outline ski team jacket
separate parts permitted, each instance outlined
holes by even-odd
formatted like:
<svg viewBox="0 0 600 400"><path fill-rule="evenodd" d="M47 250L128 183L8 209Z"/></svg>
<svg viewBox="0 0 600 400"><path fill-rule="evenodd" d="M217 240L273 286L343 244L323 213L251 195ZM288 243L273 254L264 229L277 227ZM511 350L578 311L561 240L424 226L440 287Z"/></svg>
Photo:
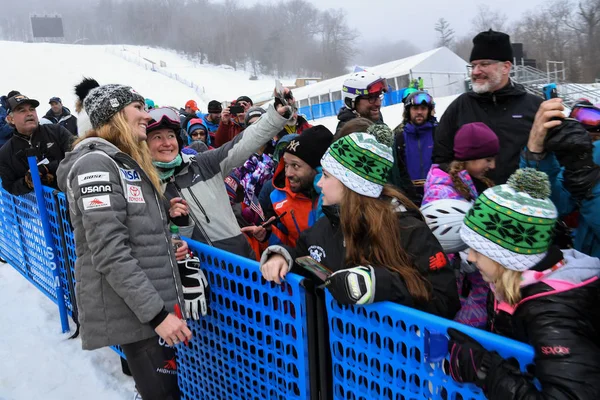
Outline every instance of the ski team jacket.
<svg viewBox="0 0 600 400"><path fill-rule="evenodd" d="M134 160L107 141L99 138L88 138L77 144L73 151L68 153L58 169L59 187L67 194L71 219L74 229L77 259L75 266L76 292L83 349L91 350L106 346L128 344L158 336L149 323L165 310L171 312L176 304L181 304L182 287L168 230L168 218L160 196L145 174Z"/></svg>
<svg viewBox="0 0 600 400"><path fill-rule="evenodd" d="M306 230L316 222L319 216L318 211L318 205L319 195L311 188L308 194L303 192L295 193L290 189L289 183L285 175L285 164L282 159L278 165L272 181L273 185L273 189L270 195L270 201L264 211L267 220L273 216L283 216L277 224L272 225L272 229L269 239L269 245L282 244L291 246L295 246L297 240L302 232Z"/></svg>
<svg viewBox="0 0 600 400"><path fill-rule="evenodd" d="M470 122L482 122L489 126L498 136L500 143L500 151L496 158L496 171L490 171L489 177L497 184L504 184L511 174L518 169L520 152L526 144L535 115L543 99L537 96L527 93L521 84L510 82L507 86L493 93L478 94L472 91L463 94L453 101L444 113L435 132L433 154L433 163L441 164L450 163L454 157L453 147L455 134L460 127Z"/></svg>
<svg viewBox="0 0 600 400"><path fill-rule="evenodd" d="M545 259L531 270L524 273L524 277L530 274L521 285L522 299L515 308L495 300L491 290L489 295L488 310L490 327L495 332L532 345L535 351L533 376L518 373L505 362L489 370L484 390L489 399L544 400L565 400L570 399L587 400L600 399L600 306L600 260L585 255L575 250L560 250L556 247L551 249ZM536 275L556 265L564 259L564 266L544 277L535 279ZM535 376L541 385L541 390L537 389L532 380Z"/></svg>
<svg viewBox="0 0 600 400"><path fill-rule="evenodd" d="M13 195L22 195L33 191L27 185L24 178L29 168L26 153L27 149L34 148L38 150L37 160L40 161L47 159L49 162L46 166L49 172L55 176L60 161L64 158L66 153L71 149L72 142L74 138L72 134L60 125L39 125L37 130L29 137L22 135L15 131L13 135L0 149L0 176L3 188Z"/></svg>
<svg viewBox="0 0 600 400"><path fill-rule="evenodd" d="M426 279L431 285L431 301L426 304L416 304L410 295L400 275L384 267L374 265L376 287L374 301L390 301L425 311L451 320L460 308L455 275L438 241L417 212L404 211L398 213L401 229L401 233L398 244L407 252L414 266ZM318 220L315 225L301 234L296 246L270 246L263 255L261 261L262 265L271 253L281 253L289 263L299 257L310 256L334 272L343 269L353 267L345 265L345 250L342 230L340 226L339 215L335 206L323 206L325 217ZM294 264L292 272L306 275L301 268Z"/></svg>
<svg viewBox="0 0 600 400"><path fill-rule="evenodd" d="M521 168L529 167L538 169L548 175L551 185L552 192L551 199L556 206L561 216L567 215L577 209L580 211L579 223L574 240L574 248L583 253L596 257L600 257L600 183L595 185L592 191L592 198L584 200L579 204L573 199L570 193L563 186L562 168L553 153L549 153L544 159L538 162L527 160L521 155ZM600 165L600 140L594 143L593 155L595 164Z"/></svg>
<svg viewBox="0 0 600 400"><path fill-rule="evenodd" d="M191 214L190 225L180 228L182 234L202 242L211 244L221 249L249 258L255 258L246 238L241 232L235 216L231 207L224 181L233 169L241 166L263 145L282 130L287 120L278 113L273 107L269 107L266 113L258 120L231 141L216 149L197 154L193 156L182 154L185 166L177 172L174 177L166 183L165 194L166 199L181 197L186 200Z"/></svg>

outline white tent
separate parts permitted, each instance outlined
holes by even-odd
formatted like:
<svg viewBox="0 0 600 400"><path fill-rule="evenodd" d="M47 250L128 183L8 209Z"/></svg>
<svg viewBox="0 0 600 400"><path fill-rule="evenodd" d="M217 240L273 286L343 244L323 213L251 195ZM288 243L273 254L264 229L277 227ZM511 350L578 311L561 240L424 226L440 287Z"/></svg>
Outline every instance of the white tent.
<svg viewBox="0 0 600 400"><path fill-rule="evenodd" d="M392 91L407 87L411 79L424 78L424 89L435 97L443 97L463 93L465 88L464 81L467 76L467 62L446 47L441 47L420 54L368 68L366 70L382 76L388 80L388 84L392 86ZM344 81L348 75L344 75L299 88L294 89L294 97L300 101L300 107L309 105L341 100L341 89Z"/></svg>

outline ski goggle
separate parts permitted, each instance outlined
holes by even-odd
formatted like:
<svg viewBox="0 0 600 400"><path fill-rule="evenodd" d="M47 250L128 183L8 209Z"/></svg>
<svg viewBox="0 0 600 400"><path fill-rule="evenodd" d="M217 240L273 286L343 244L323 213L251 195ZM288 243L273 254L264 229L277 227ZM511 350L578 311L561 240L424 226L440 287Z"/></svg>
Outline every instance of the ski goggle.
<svg viewBox="0 0 600 400"><path fill-rule="evenodd" d="M409 102L409 105L415 106L420 105L425 105L429 106L433 105L433 98L427 93L422 92L420 93L416 93L412 95L412 96L408 98Z"/></svg>
<svg viewBox="0 0 600 400"><path fill-rule="evenodd" d="M577 120L589 131L600 131L600 108L590 105L579 104L574 106L569 116L569 117Z"/></svg>
<svg viewBox="0 0 600 400"><path fill-rule="evenodd" d="M170 108L166 107L162 107L153 109L148 112L152 119L148 125L147 130L157 129L158 127L163 126L169 127L175 130L180 128L179 115L176 111Z"/></svg>
<svg viewBox="0 0 600 400"><path fill-rule="evenodd" d="M388 91L388 87L387 80L384 78L381 79L376 81L367 86L367 96L373 96L378 95L382 93L386 93Z"/></svg>

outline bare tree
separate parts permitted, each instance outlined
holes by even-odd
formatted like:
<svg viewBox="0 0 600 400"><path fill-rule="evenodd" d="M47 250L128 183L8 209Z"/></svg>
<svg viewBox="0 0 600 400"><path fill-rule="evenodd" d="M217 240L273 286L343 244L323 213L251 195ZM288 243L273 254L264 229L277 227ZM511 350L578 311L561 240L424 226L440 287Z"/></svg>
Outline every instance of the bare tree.
<svg viewBox="0 0 600 400"><path fill-rule="evenodd" d="M471 21L473 33L477 33L491 29L498 31L505 32L507 27L508 16L504 13L498 10L492 10L490 6L482 4L479 4L477 8L477 14Z"/></svg>
<svg viewBox="0 0 600 400"><path fill-rule="evenodd" d="M320 53L321 69L324 77L329 77L336 76L344 72L353 50L353 44L358 35L356 31L349 28L346 22L345 10L340 9L324 11L319 22L320 27L321 55Z"/></svg>
<svg viewBox="0 0 600 400"><path fill-rule="evenodd" d="M440 18L436 23L434 30L438 33L439 37L437 43L437 47L450 47L454 39L454 35L455 33L448 22L445 18Z"/></svg>

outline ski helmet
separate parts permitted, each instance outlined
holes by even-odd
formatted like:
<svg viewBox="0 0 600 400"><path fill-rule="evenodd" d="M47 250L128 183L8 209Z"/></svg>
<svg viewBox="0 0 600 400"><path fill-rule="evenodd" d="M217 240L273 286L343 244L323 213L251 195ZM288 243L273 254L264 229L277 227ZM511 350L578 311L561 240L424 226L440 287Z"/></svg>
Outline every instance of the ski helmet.
<svg viewBox="0 0 600 400"><path fill-rule="evenodd" d="M360 96L365 96L365 97L377 95L387 92L388 88L386 79L380 76L367 71L363 71L354 73L345 79L342 89L342 98L344 105L351 109L355 109L355 100Z"/></svg>
<svg viewBox="0 0 600 400"><path fill-rule="evenodd" d="M413 93L417 92L419 90L412 88L406 88L403 93L402 102L404 103L408 96L412 94Z"/></svg>
<svg viewBox="0 0 600 400"><path fill-rule="evenodd" d="M463 250L468 247L462 240L460 236L460 229L464 219L472 205L470 202L452 199L440 199L427 204L421 207L421 212L425 218L427 224L439 242L446 253L455 253Z"/></svg>

